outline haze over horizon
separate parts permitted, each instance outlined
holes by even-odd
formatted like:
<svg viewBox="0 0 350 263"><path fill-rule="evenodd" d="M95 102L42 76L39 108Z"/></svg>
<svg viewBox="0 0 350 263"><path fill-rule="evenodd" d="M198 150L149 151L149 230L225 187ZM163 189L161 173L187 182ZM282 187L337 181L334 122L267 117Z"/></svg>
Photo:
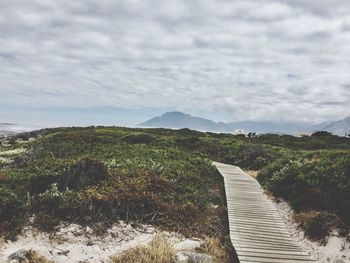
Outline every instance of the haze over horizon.
<svg viewBox="0 0 350 263"><path fill-rule="evenodd" d="M257 1L245 0L232 1L226 0L177 0L170 2L155 0L86 1L50 0L3 0L0 4L0 116L0 121L36 126L99 125L113 125L134 126L150 118L175 110L218 121L240 121L244 120L301 123L319 123L325 121L341 119L349 115L350 95L350 54L350 3L345 0L326 1L276 0Z"/></svg>

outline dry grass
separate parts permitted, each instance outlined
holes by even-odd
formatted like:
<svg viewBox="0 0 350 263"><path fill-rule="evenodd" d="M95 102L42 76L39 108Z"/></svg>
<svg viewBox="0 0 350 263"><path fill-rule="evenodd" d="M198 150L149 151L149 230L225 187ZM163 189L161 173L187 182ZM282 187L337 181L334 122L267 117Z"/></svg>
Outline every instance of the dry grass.
<svg viewBox="0 0 350 263"><path fill-rule="evenodd" d="M256 179L259 172L260 171L248 170L246 171L245 171L248 175Z"/></svg>
<svg viewBox="0 0 350 263"><path fill-rule="evenodd" d="M162 233L158 233L154 238L149 245L143 246L138 246L124 252L120 255L111 258L111 263L156 263L154 262L161 263L173 263L174 250L171 243L168 240Z"/></svg>
<svg viewBox="0 0 350 263"><path fill-rule="evenodd" d="M37 251L33 250L29 250L26 254L26 261L25 259L24 263L52 263L54 262L50 261L38 253Z"/></svg>
<svg viewBox="0 0 350 263"><path fill-rule="evenodd" d="M198 250L198 252L206 254L213 256L215 262L219 263L228 262L229 262L229 257L226 251L224 246L223 246L218 238L210 237L209 238L208 236L204 238L204 242Z"/></svg>

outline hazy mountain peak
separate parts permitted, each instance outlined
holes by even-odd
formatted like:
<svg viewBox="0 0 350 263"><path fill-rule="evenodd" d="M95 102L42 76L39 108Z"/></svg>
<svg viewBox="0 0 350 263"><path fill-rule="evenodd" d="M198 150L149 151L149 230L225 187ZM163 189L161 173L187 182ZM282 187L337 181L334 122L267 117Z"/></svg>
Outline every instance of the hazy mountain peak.
<svg viewBox="0 0 350 263"><path fill-rule="evenodd" d="M324 127L324 130L332 133L338 135L343 136L346 134L350 134L350 116L347 117L343 119L329 124Z"/></svg>
<svg viewBox="0 0 350 263"><path fill-rule="evenodd" d="M240 130L248 132L266 133L267 132L291 133L299 129L300 127L296 125L290 124L285 124L285 125L266 122L248 121L224 123L226 122L216 122L204 118L192 116L192 115L176 111L172 112L166 112L161 116L153 118L139 125L140 126L149 127L176 128L186 128L203 131L220 132L233 132L236 130Z"/></svg>
<svg viewBox="0 0 350 263"><path fill-rule="evenodd" d="M150 127L174 128L188 128L196 130L205 131L211 130L211 131L215 130L216 123L210 120L198 117L191 116L191 115L176 111L172 112L166 112L161 116L153 118L139 125L139 126Z"/></svg>
<svg viewBox="0 0 350 263"><path fill-rule="evenodd" d="M160 116L151 119L139 125L145 127L172 128L178 129L181 128L187 128L200 131L223 132L227 132L231 133L238 130L241 130L245 132L268 133L275 133L294 134L299 132L328 131L341 136L345 136L345 133L350 134L350 116L344 119L334 122L326 122L313 126L300 124L284 123L283 124L270 122L249 121L231 122L227 123L223 122L216 122L204 118L192 116L192 115L177 111L170 112L167 112Z"/></svg>
<svg viewBox="0 0 350 263"><path fill-rule="evenodd" d="M178 111L170 111L172 112L167 112L162 115L163 116L191 116L188 114L186 114L182 112Z"/></svg>

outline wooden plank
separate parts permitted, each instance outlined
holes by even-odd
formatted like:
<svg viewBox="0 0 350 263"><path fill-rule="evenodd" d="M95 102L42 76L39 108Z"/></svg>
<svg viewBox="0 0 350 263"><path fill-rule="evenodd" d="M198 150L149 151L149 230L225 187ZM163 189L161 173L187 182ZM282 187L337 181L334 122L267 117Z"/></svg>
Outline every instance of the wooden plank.
<svg viewBox="0 0 350 263"><path fill-rule="evenodd" d="M277 250L278 251L282 251L280 250L287 251L296 251L301 252L300 247L280 246L281 245L276 246L276 245L263 244L254 242L248 242L246 243L241 241L237 241L237 243L233 240L232 242L236 249L241 249L245 248L254 249L265 249L273 251Z"/></svg>
<svg viewBox="0 0 350 263"><path fill-rule="evenodd" d="M249 252L261 252L269 254L278 254L295 255L301 255L308 256L309 254L305 252L301 251L292 251L284 250L286 251L280 250L277 251L264 249L257 248L259 249L243 248L236 248L236 251Z"/></svg>
<svg viewBox="0 0 350 263"><path fill-rule="evenodd" d="M284 235L289 235L288 231L287 231L282 228L276 229L272 228L268 229L260 227L255 227L255 229L250 228L252 227L240 226L238 227L232 226L232 231L238 231L250 233L263 233L267 234L272 233Z"/></svg>
<svg viewBox="0 0 350 263"><path fill-rule="evenodd" d="M230 233L234 233L238 235L240 237L246 236L247 237L251 236L252 237L265 237L269 236L279 238L283 237L284 238L288 238L289 236L286 232L285 234L283 233L278 232L270 233L262 232L258 231L252 232L254 231L236 230L232 230L231 228Z"/></svg>
<svg viewBox="0 0 350 263"><path fill-rule="evenodd" d="M243 238L236 237L231 235L231 240L234 240L238 242L239 243L243 242L248 243L250 242L253 243L264 245L264 244L272 246L280 246L293 247L289 244L291 244L290 240L275 240L261 239ZM298 248L297 246L293 246L294 248Z"/></svg>
<svg viewBox="0 0 350 263"><path fill-rule="evenodd" d="M315 261L311 256L293 241L274 204L268 199L259 183L236 166L214 163L224 179L227 203L231 242L235 248L239 259L241 263L262 263L266 262L273 263L310 263Z"/></svg>
<svg viewBox="0 0 350 263"><path fill-rule="evenodd" d="M245 252L241 251L240 254L241 256L246 257L258 258L274 259L278 259L285 260L283 259L296 260L309 260L309 255L305 256L306 255L297 255L279 254L270 254L263 252L259 253L249 252Z"/></svg>
<svg viewBox="0 0 350 263"><path fill-rule="evenodd" d="M257 243L253 243L249 242L250 243L244 243L240 241L236 243L235 242L233 239L233 246L239 250L241 248L245 248L256 249L257 247L260 249L268 250L273 251L294 251L301 252L299 247L297 247L281 246Z"/></svg>

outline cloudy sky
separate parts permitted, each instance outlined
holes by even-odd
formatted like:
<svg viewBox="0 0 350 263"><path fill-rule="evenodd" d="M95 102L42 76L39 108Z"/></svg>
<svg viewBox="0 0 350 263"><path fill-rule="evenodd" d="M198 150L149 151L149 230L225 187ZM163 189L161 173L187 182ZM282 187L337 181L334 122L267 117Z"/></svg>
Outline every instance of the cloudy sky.
<svg viewBox="0 0 350 263"><path fill-rule="evenodd" d="M343 0L171 0L0 0L0 122L18 122L36 125L61 125L110 124L132 125L168 110L178 110L220 121L257 120L284 122L318 122L346 117L350 111L350 1Z"/></svg>

